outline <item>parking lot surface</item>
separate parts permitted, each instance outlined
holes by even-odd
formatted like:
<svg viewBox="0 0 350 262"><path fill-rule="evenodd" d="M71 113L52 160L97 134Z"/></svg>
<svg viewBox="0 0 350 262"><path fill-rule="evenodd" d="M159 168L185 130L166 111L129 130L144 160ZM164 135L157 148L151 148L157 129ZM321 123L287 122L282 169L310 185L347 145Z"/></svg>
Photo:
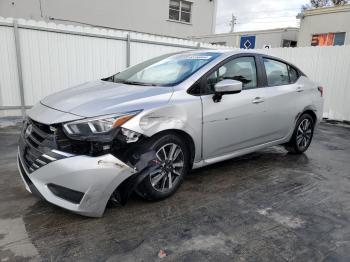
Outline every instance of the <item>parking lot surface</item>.
<svg viewBox="0 0 350 262"><path fill-rule="evenodd" d="M281 147L276 147L193 171L188 175L179 191L169 199L158 202L147 202L134 195L124 207L107 208L104 217L98 219L82 217L40 200L26 191L18 173L16 163L16 155L19 127L0 128L0 261L218 261L350 261L350 127L323 123L316 132L314 140L309 150L304 155L290 155ZM159 259L158 252L164 250L166 257Z"/></svg>

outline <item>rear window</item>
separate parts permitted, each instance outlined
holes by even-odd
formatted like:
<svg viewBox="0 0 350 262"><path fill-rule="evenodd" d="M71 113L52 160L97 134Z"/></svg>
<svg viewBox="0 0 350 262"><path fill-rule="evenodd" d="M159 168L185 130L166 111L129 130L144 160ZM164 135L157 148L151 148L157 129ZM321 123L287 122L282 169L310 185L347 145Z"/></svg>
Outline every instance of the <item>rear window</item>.
<svg viewBox="0 0 350 262"><path fill-rule="evenodd" d="M298 79L300 75L298 70L288 64L276 60L265 58L263 59L267 78L268 86L274 86L285 85L293 83L295 83Z"/></svg>

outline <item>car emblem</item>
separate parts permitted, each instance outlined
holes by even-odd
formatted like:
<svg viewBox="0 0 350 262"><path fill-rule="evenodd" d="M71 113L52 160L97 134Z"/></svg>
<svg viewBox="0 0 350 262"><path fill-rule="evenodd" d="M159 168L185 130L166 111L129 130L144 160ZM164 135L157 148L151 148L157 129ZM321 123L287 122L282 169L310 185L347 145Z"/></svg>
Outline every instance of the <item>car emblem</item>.
<svg viewBox="0 0 350 262"><path fill-rule="evenodd" d="M50 131L55 132L56 130L56 128L52 126L49 127Z"/></svg>
<svg viewBox="0 0 350 262"><path fill-rule="evenodd" d="M29 137L31 135L32 131L33 128L31 124L29 125L28 126L25 131L25 138Z"/></svg>

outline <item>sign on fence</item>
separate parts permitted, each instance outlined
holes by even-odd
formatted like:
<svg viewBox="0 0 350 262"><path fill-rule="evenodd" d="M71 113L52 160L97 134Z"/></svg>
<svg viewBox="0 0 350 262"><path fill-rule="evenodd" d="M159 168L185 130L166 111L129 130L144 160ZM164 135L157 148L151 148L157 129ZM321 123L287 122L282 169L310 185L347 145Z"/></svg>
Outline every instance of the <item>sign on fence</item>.
<svg viewBox="0 0 350 262"><path fill-rule="evenodd" d="M243 49L253 49L255 48L256 36L241 36L240 41L240 48Z"/></svg>

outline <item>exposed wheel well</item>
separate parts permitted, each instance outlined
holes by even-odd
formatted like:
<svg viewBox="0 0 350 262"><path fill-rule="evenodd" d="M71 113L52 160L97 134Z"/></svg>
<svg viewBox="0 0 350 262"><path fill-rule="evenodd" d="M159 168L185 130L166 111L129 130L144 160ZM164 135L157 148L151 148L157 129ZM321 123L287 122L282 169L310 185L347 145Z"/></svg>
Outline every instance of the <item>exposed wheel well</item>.
<svg viewBox="0 0 350 262"><path fill-rule="evenodd" d="M300 117L305 114L308 114L313 118L314 124L317 122L317 117L316 113L312 110L309 109L309 110L304 111L300 116Z"/></svg>
<svg viewBox="0 0 350 262"><path fill-rule="evenodd" d="M158 133L152 136L152 137L165 135L166 134L174 134L174 133L184 139L185 142L190 152L191 159L190 164L192 169L192 167L195 155L195 145L193 140L191 136L187 133L181 130L175 129L168 129L170 130L165 130Z"/></svg>

